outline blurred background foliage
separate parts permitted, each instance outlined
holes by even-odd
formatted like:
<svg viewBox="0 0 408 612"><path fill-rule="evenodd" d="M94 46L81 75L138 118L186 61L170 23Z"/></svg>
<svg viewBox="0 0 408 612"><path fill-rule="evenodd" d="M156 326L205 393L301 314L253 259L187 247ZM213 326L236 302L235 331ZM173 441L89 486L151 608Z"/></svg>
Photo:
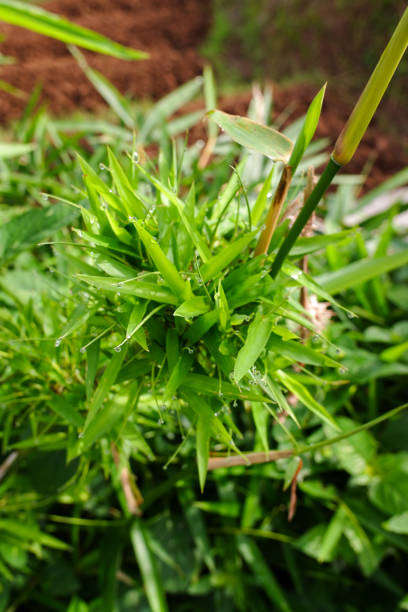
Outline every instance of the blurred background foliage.
<svg viewBox="0 0 408 612"><path fill-rule="evenodd" d="M202 51L215 67L223 81L235 84L260 79L271 79L280 83L306 82L316 85L327 79L342 94L354 98L371 72L406 5L404 0L325 0L252 0L213 0L214 15L212 28ZM406 99L408 66L403 61L388 94L394 104L402 105Z"/></svg>

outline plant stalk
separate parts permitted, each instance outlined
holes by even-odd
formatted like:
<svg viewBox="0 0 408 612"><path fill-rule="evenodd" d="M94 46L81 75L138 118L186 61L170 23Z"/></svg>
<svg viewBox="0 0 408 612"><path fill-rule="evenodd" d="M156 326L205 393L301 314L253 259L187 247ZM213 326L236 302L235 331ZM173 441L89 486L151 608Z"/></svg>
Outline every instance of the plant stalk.
<svg viewBox="0 0 408 612"><path fill-rule="evenodd" d="M398 24L375 69L337 140L331 158L313 191L280 248L271 269L271 276L275 278L293 245L339 169L351 160L375 112L408 45L408 7L404 12Z"/></svg>
<svg viewBox="0 0 408 612"><path fill-rule="evenodd" d="M279 250L271 268L271 277L275 278L292 247L298 237L315 209L319 203L323 195L331 183L334 177L341 168L331 157L328 163L318 182L303 207Z"/></svg>

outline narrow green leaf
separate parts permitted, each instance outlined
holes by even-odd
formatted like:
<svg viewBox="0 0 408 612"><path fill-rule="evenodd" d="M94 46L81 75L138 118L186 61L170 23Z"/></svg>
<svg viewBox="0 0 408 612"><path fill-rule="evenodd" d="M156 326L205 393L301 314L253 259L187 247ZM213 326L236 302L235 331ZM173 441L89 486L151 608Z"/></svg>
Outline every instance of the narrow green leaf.
<svg viewBox="0 0 408 612"><path fill-rule="evenodd" d="M318 561L321 563L329 561L333 558L336 548L343 534L345 525L347 518L343 505L340 505L331 520L322 539L318 556Z"/></svg>
<svg viewBox="0 0 408 612"><path fill-rule="evenodd" d="M253 207L251 214L252 224L257 225L261 219L264 211L266 207L271 184L272 180L275 170L276 166L274 164L267 177L264 182Z"/></svg>
<svg viewBox="0 0 408 612"><path fill-rule="evenodd" d="M182 279L175 266L164 254L158 242L145 230L140 221L136 221L135 224L136 229L145 247L147 252L152 259L157 269L167 283L174 294L185 300L189 300L191 296L191 290L189 284Z"/></svg>
<svg viewBox="0 0 408 612"><path fill-rule="evenodd" d="M193 360L193 355L184 351L182 355L179 358L166 384L163 397L166 399L170 399L175 393L179 387L184 381L188 376Z"/></svg>
<svg viewBox="0 0 408 612"><path fill-rule="evenodd" d="M178 316L183 317L188 319L194 317L198 316L205 313L209 311L211 307L209 300L205 297L201 296L195 296L182 303L174 312L174 316Z"/></svg>
<svg viewBox="0 0 408 612"><path fill-rule="evenodd" d="M138 142L144 143L150 134L153 128L159 124L165 119L173 114L193 98L198 93L202 86L203 78L199 76L181 86L162 98L152 109L145 119L142 127L138 136Z"/></svg>
<svg viewBox="0 0 408 612"><path fill-rule="evenodd" d="M206 282L217 277L218 274L223 270L235 259L239 256L248 245L259 230L255 230L247 234L230 243L225 247L216 255L211 258L199 268L203 281Z"/></svg>
<svg viewBox="0 0 408 612"><path fill-rule="evenodd" d="M210 114L211 118L235 141L242 145L265 155L275 161L282 161L287 162L290 156L293 146L291 140L284 135L270 127L262 125L245 117L229 114L216 110Z"/></svg>
<svg viewBox="0 0 408 612"><path fill-rule="evenodd" d="M253 366L267 344L272 328L272 321L270 316L257 313L254 319L249 326L246 339L244 344L238 353L235 363L234 370L234 378L238 383L244 375L247 374L251 367Z"/></svg>
<svg viewBox="0 0 408 612"><path fill-rule="evenodd" d="M324 407L315 400L307 389L291 375L281 370L277 370L276 375L284 386L290 391L312 412L320 419L326 422L337 430L340 430L334 419L327 411Z"/></svg>
<svg viewBox="0 0 408 612"><path fill-rule="evenodd" d="M84 428L83 435L85 435L88 428L102 405L117 377L127 351L126 345L122 350L115 352L108 364L100 380L97 388L90 402L89 409Z"/></svg>
<svg viewBox="0 0 408 612"><path fill-rule="evenodd" d="M83 71L98 92L115 113L124 123L129 129L134 129L134 121L131 115L130 115L127 101L115 87L99 72L89 67L83 55L74 47L70 49L71 51Z"/></svg>
<svg viewBox="0 0 408 612"><path fill-rule="evenodd" d="M304 154L314 135L319 120L327 83L326 82L322 88L315 97L309 107L303 124L299 134L297 138L290 158L288 164L291 168L293 174L294 174Z"/></svg>
<svg viewBox="0 0 408 612"><path fill-rule="evenodd" d="M195 227L190 221L184 210L185 208L184 202L172 191L161 182L139 165L138 168L141 173L162 193L166 196L171 204L174 205L177 210L181 220L184 226L196 248L202 260L205 262L210 258L210 251L199 233Z"/></svg>
<svg viewBox="0 0 408 612"><path fill-rule="evenodd" d="M78 275L78 278L94 286L107 291L129 295L168 304L177 305L178 301L177 297L167 288L148 281L130 280L124 280L123 277L109 277L82 275Z"/></svg>
<svg viewBox="0 0 408 612"><path fill-rule="evenodd" d="M215 418L213 414L200 414L197 421L196 430L196 452L200 486L201 492L203 492L208 468L210 438L212 426L212 420Z"/></svg>
<svg viewBox="0 0 408 612"><path fill-rule="evenodd" d="M135 555L139 566L148 599L152 612L168 612L168 608L162 583L158 573L155 561L149 545L149 534L141 519L135 519L130 530L130 537Z"/></svg>
<svg viewBox="0 0 408 612"><path fill-rule="evenodd" d="M320 275L314 280L328 292L334 294L339 293L345 290L359 285L371 279L379 276L399 267L406 265L408 262L408 249L390 255L377 258L369 258L354 262L340 269Z"/></svg>
<svg viewBox="0 0 408 612"><path fill-rule="evenodd" d="M112 177L118 193L120 200L126 208L128 216L133 217L135 216L141 219L145 217L146 212L143 204L139 198L135 195L135 191L122 167L110 148L108 146L108 153L109 165Z"/></svg>
<svg viewBox="0 0 408 612"><path fill-rule="evenodd" d="M269 565L265 560L262 554L254 540L242 535L238 539L238 548L240 553L257 579L261 584L275 609L284 612L291 612L292 610L276 578L270 569Z"/></svg>
<svg viewBox="0 0 408 612"><path fill-rule="evenodd" d="M94 51L122 59L143 59L149 57L146 53L129 48L112 41L98 33L74 24L55 14L33 5L17 0L0 0L0 20L25 28L56 39L66 43L76 45Z"/></svg>
<svg viewBox="0 0 408 612"><path fill-rule="evenodd" d="M0 143L0 159L8 159L21 156L31 152L36 149L36 145L32 144L8 143Z"/></svg>
<svg viewBox="0 0 408 612"><path fill-rule="evenodd" d="M9 519L0 519L0 531L2 530L24 540L29 540L51 548L62 550L70 550L71 547L64 542L50 535L39 530L36 525L30 525L26 522Z"/></svg>
<svg viewBox="0 0 408 612"><path fill-rule="evenodd" d="M408 536L408 511L403 512L403 513L393 516L383 524L383 527L389 531L396 533L407 534Z"/></svg>

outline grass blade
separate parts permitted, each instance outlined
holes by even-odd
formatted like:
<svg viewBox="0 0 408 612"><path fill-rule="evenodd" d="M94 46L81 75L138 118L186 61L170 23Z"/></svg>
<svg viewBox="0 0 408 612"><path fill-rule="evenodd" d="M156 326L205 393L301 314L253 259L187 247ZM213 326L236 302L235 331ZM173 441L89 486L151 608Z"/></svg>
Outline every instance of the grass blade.
<svg viewBox="0 0 408 612"><path fill-rule="evenodd" d="M67 20L57 15L36 6L17 0L0 0L0 19L8 23L25 28L56 39L66 43L76 45L100 53L127 60L144 59L148 57L146 53L123 46L93 31L71 23Z"/></svg>
<svg viewBox="0 0 408 612"><path fill-rule="evenodd" d="M168 612L163 586L159 577L154 558L149 545L148 536L148 532L140 519L135 519L131 527L130 533L130 537L135 555L141 572L147 596L152 612Z"/></svg>

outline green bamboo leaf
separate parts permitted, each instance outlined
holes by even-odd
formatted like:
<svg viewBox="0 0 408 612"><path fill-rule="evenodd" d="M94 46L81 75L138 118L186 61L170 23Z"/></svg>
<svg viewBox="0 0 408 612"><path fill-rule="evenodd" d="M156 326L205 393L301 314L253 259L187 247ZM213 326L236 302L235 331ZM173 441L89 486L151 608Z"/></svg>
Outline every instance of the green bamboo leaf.
<svg viewBox="0 0 408 612"><path fill-rule="evenodd" d="M201 296L195 296L182 303L174 312L174 316L178 316L183 317L189 319L200 315L205 313L209 311L211 307L209 300L205 297Z"/></svg>
<svg viewBox="0 0 408 612"><path fill-rule="evenodd" d="M161 182L139 165L138 168L141 173L162 193L177 210L183 224L198 252L202 260L205 262L210 258L210 251L199 233L195 227L190 221L185 211L185 206L183 201L172 191Z"/></svg>
<svg viewBox="0 0 408 612"><path fill-rule="evenodd" d="M339 368L342 365L326 355L308 347L296 341L290 340L285 340L274 334L272 334L268 342L268 350L301 363L324 366L335 367Z"/></svg>
<svg viewBox="0 0 408 612"><path fill-rule="evenodd" d="M270 127L262 125L245 117L229 114L216 110L209 115L233 140L246 147L254 150L267 156L275 161L288 161L293 147L292 141L284 135Z"/></svg>
<svg viewBox="0 0 408 612"><path fill-rule="evenodd" d="M0 228L0 265L5 263L12 259L21 252L35 244L51 236L60 229L75 222L79 212L63 204L58 203L42 209L33 209L13 217L7 222L2 224Z"/></svg>
<svg viewBox="0 0 408 612"><path fill-rule="evenodd" d="M237 383L246 374L254 364L264 349L267 343L272 330L272 319L267 315L257 313L255 318L249 326L245 343L238 353L235 363L234 370L234 377Z"/></svg>
<svg viewBox="0 0 408 612"><path fill-rule="evenodd" d="M108 146L108 153L109 165L111 172L112 178L117 189L120 201L122 202L126 209L127 214L132 217L136 216L142 220L145 216L146 212L143 204L139 198L135 195L135 191L122 167L110 148Z"/></svg>
<svg viewBox="0 0 408 612"><path fill-rule="evenodd" d="M93 388L98 367L99 359L100 340L98 340L93 342L86 350L87 363L86 370L86 395L88 402L92 395ZM83 352L83 349L80 351Z"/></svg>
<svg viewBox="0 0 408 612"><path fill-rule="evenodd" d="M214 412L208 404L206 400L195 393L193 393L183 385L181 389L182 396L189 404L191 408L199 418L201 416L208 419L211 424L211 434L216 438L218 437L225 445L237 452L239 452L226 429L225 428L220 419L215 417Z"/></svg>
<svg viewBox="0 0 408 612"><path fill-rule="evenodd" d="M0 143L0 159L7 159L27 154L36 149L36 145L32 144L8 143Z"/></svg>
<svg viewBox="0 0 408 612"><path fill-rule="evenodd" d="M98 33L76 25L61 17L36 6L17 0L0 0L0 20L22 27L59 40L66 43L76 45L100 53L127 60L148 58L148 54L121 45L105 37Z"/></svg>
<svg viewBox="0 0 408 612"><path fill-rule="evenodd" d="M320 275L314 280L328 292L334 294L339 293L352 287L357 286L371 279L388 272L396 268L406 265L408 262L408 249L404 250L391 255L375 258L368 258L352 263L337 270Z"/></svg>
<svg viewBox="0 0 408 612"><path fill-rule="evenodd" d="M178 298L167 288L148 281L128 280L121 277L112 277L92 276L80 274L78 278L102 290L126 295L130 295L167 304L178 305Z"/></svg>
<svg viewBox="0 0 408 612"><path fill-rule="evenodd" d="M251 404L252 412L256 428L258 434L263 447L265 451L269 451L268 436L268 423L270 414L263 404L259 402L252 402Z"/></svg>
<svg viewBox="0 0 408 612"><path fill-rule="evenodd" d="M200 486L201 492L204 491L205 482L207 474L209 457L210 439L213 419L215 418L213 414L200 414L197 421L196 430L196 452Z"/></svg>
<svg viewBox="0 0 408 612"><path fill-rule="evenodd" d="M326 82L322 88L315 97L309 107L303 124L299 134L297 137L288 165L291 169L292 173L294 174L305 152L313 137L318 124L324 97L327 83Z"/></svg>
<svg viewBox="0 0 408 612"><path fill-rule="evenodd" d="M174 294L185 300L189 300L191 296L191 289L189 284L182 279L175 266L165 255L157 241L145 230L140 221L136 221L135 226L140 238L144 245L148 254L152 259L157 269L167 283Z"/></svg>
<svg viewBox="0 0 408 612"><path fill-rule="evenodd" d="M225 247L216 255L211 258L200 267L201 276L204 282L214 279L223 270L235 259L239 256L248 245L259 230L254 230L254 231L244 235Z"/></svg>
<svg viewBox="0 0 408 612"><path fill-rule="evenodd" d="M157 103L154 106L144 120L143 125L138 136L138 142L144 143L150 134L152 130L164 120L172 115L193 98L198 93L202 86L203 80L201 76L199 76L182 85L164 97Z"/></svg>
<svg viewBox="0 0 408 612"><path fill-rule="evenodd" d="M318 556L318 560L320 563L327 562L333 559L335 552L335 550L343 534L347 520L347 516L343 505L341 503L331 520L322 538L322 539Z"/></svg>
<svg viewBox="0 0 408 612"><path fill-rule="evenodd" d="M173 369L165 387L163 398L166 399L170 399L175 393L180 386L185 380L187 378L192 365L193 359L193 355L189 353L184 352L179 358L174 368Z"/></svg>
<svg viewBox="0 0 408 612"><path fill-rule="evenodd" d="M274 174L276 166L273 165L269 173L262 186L261 190L258 195L252 210L251 214L252 224L257 225L261 218L266 207L271 184Z"/></svg>
<svg viewBox="0 0 408 612"><path fill-rule="evenodd" d="M270 569L269 565L265 560L259 548L253 539L240 535L238 538L238 549L241 555L250 568L257 580L261 584L275 609L281 612L293 612L278 581Z"/></svg>
<svg viewBox="0 0 408 612"><path fill-rule="evenodd" d="M183 386L197 393L201 393L205 395L219 396L220 391L226 399L231 400L237 399L242 400L262 402L270 402L270 398L254 391L250 391L241 388L241 390L235 385L226 381L200 374L190 373L187 379L183 381Z"/></svg>
<svg viewBox="0 0 408 612"><path fill-rule="evenodd" d="M277 370L276 375L282 384L291 392L312 412L319 418L338 430L340 429L334 419L322 405L317 402L303 385L291 375L281 370Z"/></svg>
<svg viewBox="0 0 408 612"><path fill-rule="evenodd" d="M124 359L127 351L126 345L122 350L115 352L108 364L101 378L89 405L89 409L84 428L83 436L85 436L89 427L102 405L116 379Z"/></svg>
<svg viewBox="0 0 408 612"><path fill-rule="evenodd" d="M145 334L142 328L142 324L143 318L145 314L147 306L147 301L138 301L133 307L131 311L127 327L126 334L126 338L131 338L137 342L145 351L149 350L147 345L146 338Z"/></svg>
<svg viewBox="0 0 408 612"><path fill-rule="evenodd" d="M352 238L355 234L355 230L345 230L330 234L325 234L309 237L299 237L290 253L290 257L301 257L332 245L338 244L348 238Z"/></svg>
<svg viewBox="0 0 408 612"><path fill-rule="evenodd" d="M89 67L83 55L73 46L70 50L87 77L98 92L115 113L124 123L129 129L134 129L134 121L129 111L129 106L127 101L115 87L99 72Z"/></svg>
<svg viewBox="0 0 408 612"><path fill-rule="evenodd" d="M382 525L387 530L395 533L406 534L408 535L408 511L403 512L403 513L393 516Z"/></svg>
<svg viewBox="0 0 408 612"><path fill-rule="evenodd" d="M168 610L163 587L149 543L149 534L146 527L141 519L135 519L132 524L130 531L130 537L135 555L139 566L148 599L152 612L168 612Z"/></svg>
<svg viewBox="0 0 408 612"><path fill-rule="evenodd" d="M2 530L14 536L24 540L29 540L51 548L62 550L70 550L71 547L64 542L50 535L39 530L36 525L30 525L26 522L9 519L0 519L0 531Z"/></svg>

